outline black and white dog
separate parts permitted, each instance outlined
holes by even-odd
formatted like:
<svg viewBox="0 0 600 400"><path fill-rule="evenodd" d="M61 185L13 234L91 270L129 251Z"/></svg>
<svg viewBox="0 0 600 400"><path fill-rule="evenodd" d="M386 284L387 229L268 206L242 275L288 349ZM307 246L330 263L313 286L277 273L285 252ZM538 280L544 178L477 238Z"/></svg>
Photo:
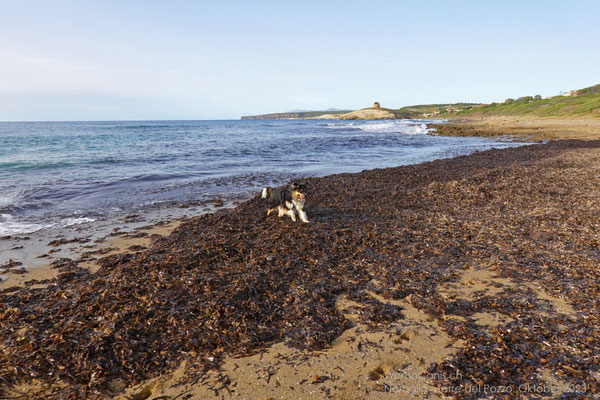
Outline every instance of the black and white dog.
<svg viewBox="0 0 600 400"><path fill-rule="evenodd" d="M279 189L273 189L269 187L264 188L262 192L262 198L267 200L268 207L267 216L277 209L278 213L278 216L288 215L293 221L296 221L296 210L302 222L309 223L306 214L303 210L305 201L306 184L293 182Z"/></svg>

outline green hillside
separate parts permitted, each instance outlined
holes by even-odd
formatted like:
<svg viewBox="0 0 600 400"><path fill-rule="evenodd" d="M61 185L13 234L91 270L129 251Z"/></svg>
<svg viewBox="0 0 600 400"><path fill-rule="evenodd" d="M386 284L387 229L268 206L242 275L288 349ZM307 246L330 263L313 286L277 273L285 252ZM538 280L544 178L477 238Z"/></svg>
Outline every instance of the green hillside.
<svg viewBox="0 0 600 400"><path fill-rule="evenodd" d="M443 104L438 104L416 105L407 106L394 110L395 113L406 115L411 118L434 117L439 114L444 113L452 112L456 112L458 110L469 110L475 107L483 105L479 103L445 103Z"/></svg>
<svg viewBox="0 0 600 400"><path fill-rule="evenodd" d="M493 103L484 105L476 106L456 112L449 112L441 113L440 116L506 116L562 117L600 117L600 84L594 86L569 92L569 95L557 96L551 98L543 99L539 95L535 96L527 96L516 99L508 99L502 103Z"/></svg>

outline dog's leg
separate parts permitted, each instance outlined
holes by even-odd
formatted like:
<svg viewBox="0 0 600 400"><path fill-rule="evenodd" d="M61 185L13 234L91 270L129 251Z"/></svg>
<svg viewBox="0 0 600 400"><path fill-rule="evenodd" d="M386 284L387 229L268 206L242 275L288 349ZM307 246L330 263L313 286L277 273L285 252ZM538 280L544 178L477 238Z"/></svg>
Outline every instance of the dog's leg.
<svg viewBox="0 0 600 400"><path fill-rule="evenodd" d="M278 206L278 217L282 218L281 217L285 214L284 208L282 206Z"/></svg>
<svg viewBox="0 0 600 400"><path fill-rule="evenodd" d="M301 220L301 221L305 223L309 223L308 219L307 218L306 213L302 210L298 209L298 213Z"/></svg>
<svg viewBox="0 0 600 400"><path fill-rule="evenodd" d="M270 208L272 209L268 209L267 212L267 216L269 216L274 210L274 208Z"/></svg>
<svg viewBox="0 0 600 400"><path fill-rule="evenodd" d="M303 206L304 204L305 203L301 202L294 201L294 205L298 211L299 216L302 222L307 223L309 222L307 218L306 214L303 210Z"/></svg>
<svg viewBox="0 0 600 400"><path fill-rule="evenodd" d="M296 222L296 218L294 209L290 209L287 211L287 215L292 219L292 221Z"/></svg>

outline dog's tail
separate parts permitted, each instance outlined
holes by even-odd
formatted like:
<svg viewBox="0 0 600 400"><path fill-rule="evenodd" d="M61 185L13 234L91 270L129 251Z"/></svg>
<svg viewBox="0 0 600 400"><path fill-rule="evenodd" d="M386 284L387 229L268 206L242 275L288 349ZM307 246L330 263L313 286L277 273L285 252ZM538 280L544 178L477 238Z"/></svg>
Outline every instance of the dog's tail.
<svg viewBox="0 0 600 400"><path fill-rule="evenodd" d="M266 187L264 188L263 188L261 196L264 200L265 199L269 198L272 192L272 189L270 187Z"/></svg>

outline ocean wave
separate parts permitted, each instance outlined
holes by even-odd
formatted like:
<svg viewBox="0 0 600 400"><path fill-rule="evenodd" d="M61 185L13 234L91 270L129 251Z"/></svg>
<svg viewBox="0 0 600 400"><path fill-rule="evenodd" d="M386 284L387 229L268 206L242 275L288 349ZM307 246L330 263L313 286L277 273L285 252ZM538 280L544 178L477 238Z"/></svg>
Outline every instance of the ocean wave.
<svg viewBox="0 0 600 400"><path fill-rule="evenodd" d="M85 217L69 217L63 218L58 221L50 223L34 223L16 220L11 214L0 214L0 236L31 233L44 229L58 228L82 224L85 223L94 222L96 219Z"/></svg>
<svg viewBox="0 0 600 400"><path fill-rule="evenodd" d="M6 206L13 205L16 199L14 196L0 195L0 208Z"/></svg>
<svg viewBox="0 0 600 400"><path fill-rule="evenodd" d="M58 223L54 225L55 228L56 226L63 227L82 224L96 221L95 219L87 217L69 217L63 219Z"/></svg>
<svg viewBox="0 0 600 400"><path fill-rule="evenodd" d="M150 128L151 129L159 129L172 128L173 126L174 125L166 124L151 124L153 123L147 124L142 123L140 124L121 124L113 126L110 126L107 128L112 129L116 128L130 130L146 129Z"/></svg>
<svg viewBox="0 0 600 400"><path fill-rule="evenodd" d="M369 121L363 122L357 122L355 121L347 123L329 123L325 124L326 127L332 129L348 129L359 130L374 133L396 133L410 135L424 135L434 130L427 127L426 123L409 120L385 120L374 122Z"/></svg>
<svg viewBox="0 0 600 400"><path fill-rule="evenodd" d="M41 170L48 169L60 169L73 166L75 164L67 161L51 162L28 162L24 161L22 162L6 162L0 163L0 170L15 171Z"/></svg>
<svg viewBox="0 0 600 400"><path fill-rule="evenodd" d="M0 214L0 236L22 233L29 233L37 231L43 228L45 226L39 224L27 223L15 221L13 217L9 214Z"/></svg>

